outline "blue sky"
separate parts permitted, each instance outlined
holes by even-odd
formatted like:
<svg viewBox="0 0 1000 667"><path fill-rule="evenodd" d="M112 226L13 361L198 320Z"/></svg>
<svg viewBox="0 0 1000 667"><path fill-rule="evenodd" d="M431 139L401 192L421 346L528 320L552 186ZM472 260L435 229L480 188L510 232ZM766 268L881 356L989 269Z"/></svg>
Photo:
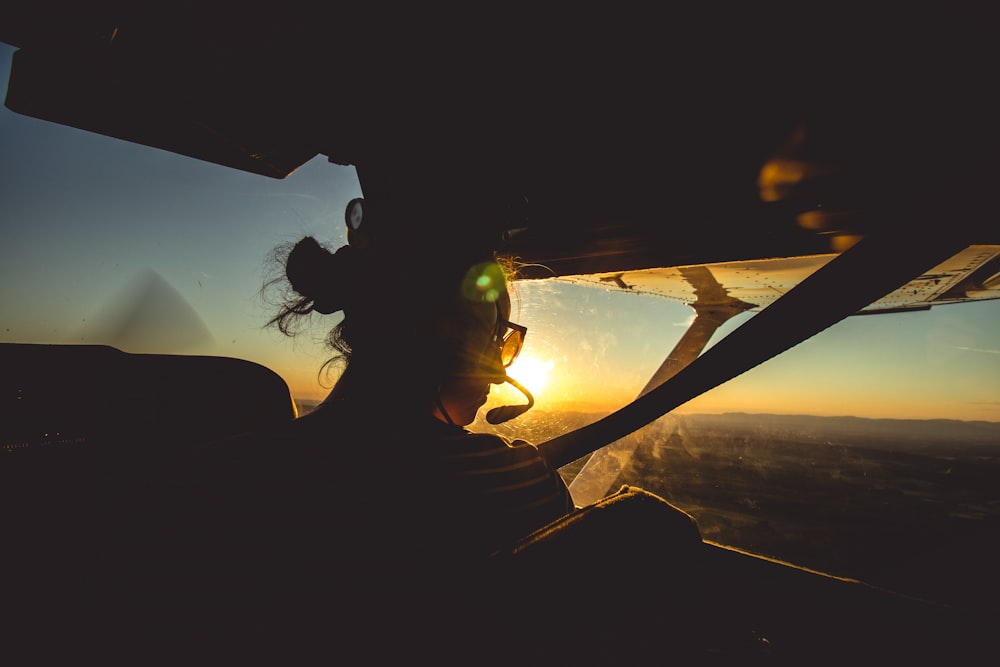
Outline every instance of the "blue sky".
<svg viewBox="0 0 1000 667"><path fill-rule="evenodd" d="M329 354L319 342L335 320L326 317L298 339L288 339L262 325L273 312L258 293L267 275L266 257L275 246L309 234L334 247L344 244L343 210L349 200L362 194L353 168L334 165L319 156L282 181L259 176L17 115L2 107L0 125L0 342L116 343L126 351L210 354L247 358L281 373L298 398L317 399L328 390L317 381L318 370ZM850 318L795 348L683 406L681 410L734 410L889 417L929 417L1000 420L1000 300L976 304L935 307L931 311ZM635 395L680 337L693 314L683 303L568 285L523 282L517 287L519 319L529 330L523 372L545 385L538 393L538 406L578 403L614 408ZM120 311L134 292L141 292L148 317L143 330L123 336ZM0 83L5 92L12 48L0 43ZM738 317L727 324L714 340L744 321Z"/></svg>

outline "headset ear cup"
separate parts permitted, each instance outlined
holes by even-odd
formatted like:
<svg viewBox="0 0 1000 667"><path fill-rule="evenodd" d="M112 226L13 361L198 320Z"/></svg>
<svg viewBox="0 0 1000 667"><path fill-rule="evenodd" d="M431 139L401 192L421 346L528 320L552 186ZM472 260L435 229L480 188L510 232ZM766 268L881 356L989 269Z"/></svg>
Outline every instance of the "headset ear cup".
<svg viewBox="0 0 1000 667"><path fill-rule="evenodd" d="M367 248L371 241L368 231L370 227L368 208L370 208L364 198L355 198L348 203L345 212L345 221L347 228L347 236L348 244L359 249Z"/></svg>

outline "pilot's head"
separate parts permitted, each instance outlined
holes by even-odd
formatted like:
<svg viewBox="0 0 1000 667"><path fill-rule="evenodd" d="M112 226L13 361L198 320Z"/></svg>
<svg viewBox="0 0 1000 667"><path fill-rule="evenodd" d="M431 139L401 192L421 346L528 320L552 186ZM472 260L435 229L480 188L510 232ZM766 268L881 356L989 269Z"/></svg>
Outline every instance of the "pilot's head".
<svg viewBox="0 0 1000 667"><path fill-rule="evenodd" d="M486 402L491 384L502 384L507 380L506 369L519 354L525 333L524 328L510 322L511 300L507 285L508 272L495 261L476 263L467 271L460 284L460 289L448 308L447 303L438 317L436 343L440 346L441 374L434 414L439 419L460 425L467 425L474 420L479 409Z"/></svg>
<svg viewBox="0 0 1000 667"><path fill-rule="evenodd" d="M469 264L452 257L425 264L418 269L413 266L416 257L373 253L350 244L330 253L309 236L295 244L285 259L285 273L296 295L272 321L287 333L299 316L317 312L328 315L341 310L343 317L327 338L345 366L344 373L334 390L372 397L457 425L470 424L486 401L491 385L506 382L506 368L520 350L524 329L510 323L511 300L508 285L511 269L492 259Z"/></svg>

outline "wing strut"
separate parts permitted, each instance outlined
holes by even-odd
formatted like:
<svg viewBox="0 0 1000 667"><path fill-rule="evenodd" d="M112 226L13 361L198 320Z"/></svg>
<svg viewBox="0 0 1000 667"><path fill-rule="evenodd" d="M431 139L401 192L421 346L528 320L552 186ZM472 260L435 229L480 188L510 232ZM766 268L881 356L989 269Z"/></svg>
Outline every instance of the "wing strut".
<svg viewBox="0 0 1000 667"><path fill-rule="evenodd" d="M690 326L639 394L640 398L668 380L698 357L718 328L733 317L756 306L732 297L716 279L708 267L697 266L680 268L681 275L694 289L696 300L691 305L696 315ZM571 496L578 505L590 504L607 495L618 478L625 464L633 455L639 443L634 439L619 439L609 446L597 450L581 469L570 485Z"/></svg>
<svg viewBox="0 0 1000 667"><path fill-rule="evenodd" d="M672 378L619 410L589 425L541 443L538 450L556 467L564 466L646 425L680 405L789 349L870 304L957 253L970 243L955 223L947 235L928 235L912 227L896 230L892 224L872 233L834 259L675 374Z"/></svg>

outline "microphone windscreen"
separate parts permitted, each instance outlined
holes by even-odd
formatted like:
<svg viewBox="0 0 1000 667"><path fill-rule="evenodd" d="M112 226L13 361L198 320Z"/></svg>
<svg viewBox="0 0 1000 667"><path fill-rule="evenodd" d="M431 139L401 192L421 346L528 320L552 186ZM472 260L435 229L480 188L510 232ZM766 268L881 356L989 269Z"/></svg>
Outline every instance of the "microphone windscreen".
<svg viewBox="0 0 1000 667"><path fill-rule="evenodd" d="M528 405L520 405L518 406L501 406L488 411L486 417L486 421L494 426L514 418L527 411L532 406Z"/></svg>

